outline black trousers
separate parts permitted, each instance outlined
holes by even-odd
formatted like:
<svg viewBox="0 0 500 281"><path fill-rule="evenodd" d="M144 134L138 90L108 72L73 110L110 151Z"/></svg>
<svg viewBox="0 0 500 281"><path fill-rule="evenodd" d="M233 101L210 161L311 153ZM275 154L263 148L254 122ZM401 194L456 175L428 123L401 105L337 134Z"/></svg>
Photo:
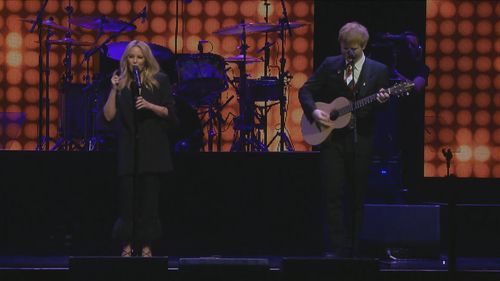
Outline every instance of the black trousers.
<svg viewBox="0 0 500 281"><path fill-rule="evenodd" d="M358 135L358 142L354 144L352 131L341 131L338 133L334 132L330 139L322 145L320 154L321 168L321 181L322 187L325 192L327 204L327 223L331 250L336 251L338 255L349 256L357 255L359 252L359 235L362 227L364 202L367 185L368 181L369 169L371 163L372 145L373 136Z"/></svg>
<svg viewBox="0 0 500 281"><path fill-rule="evenodd" d="M123 243L131 243L136 242L144 244L150 244L161 236L161 225L159 217L159 211L158 207L159 201L159 194L161 182L159 174L146 174L137 176L134 182L133 175L121 176L119 180L120 182L119 190L120 194L120 216L116 222L113 231L113 237L119 240Z"/></svg>

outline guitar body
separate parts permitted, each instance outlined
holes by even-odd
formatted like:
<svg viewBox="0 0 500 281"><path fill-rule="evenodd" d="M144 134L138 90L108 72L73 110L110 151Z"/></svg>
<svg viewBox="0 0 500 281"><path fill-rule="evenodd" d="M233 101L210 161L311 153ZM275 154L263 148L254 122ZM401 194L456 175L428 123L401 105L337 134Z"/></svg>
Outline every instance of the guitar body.
<svg viewBox="0 0 500 281"><path fill-rule="evenodd" d="M333 130L343 128L348 125L351 119L351 113L349 113L339 116L335 120L328 122L328 127L315 122L310 122L303 114L301 121L301 128L303 137L305 141L309 144L314 145L318 145L328 138L328 137ZM345 97L340 97L329 103L317 102L315 103L317 108L329 114L333 111L349 105L352 103Z"/></svg>
<svg viewBox="0 0 500 281"><path fill-rule="evenodd" d="M343 97L337 98L330 103L315 102L317 108L328 114L335 116L334 120L328 122L327 126L314 122L311 123L303 114L301 121L301 128L304 140L311 145L318 145L328 138L328 137L333 130L343 128L348 125L351 119L351 113L355 108L358 109L368 105L376 100L377 93L367 96L359 100L353 105L351 103L347 98ZM396 96L409 95L409 90L413 88L415 83L406 81L404 82L398 83L386 90L389 96Z"/></svg>

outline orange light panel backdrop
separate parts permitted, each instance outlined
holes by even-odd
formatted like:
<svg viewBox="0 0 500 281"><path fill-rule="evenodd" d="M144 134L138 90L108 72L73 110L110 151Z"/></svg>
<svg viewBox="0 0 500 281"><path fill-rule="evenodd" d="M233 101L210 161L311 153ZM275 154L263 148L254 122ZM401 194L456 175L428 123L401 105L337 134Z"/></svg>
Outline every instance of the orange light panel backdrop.
<svg viewBox="0 0 500 281"><path fill-rule="evenodd" d="M424 177L441 177L446 175L446 162L442 153L442 149L450 149L453 153L451 172L459 177L500 178L500 95L500 21L500 3L496 1L427 0L426 47L426 62L431 70L426 95L424 165Z"/></svg>

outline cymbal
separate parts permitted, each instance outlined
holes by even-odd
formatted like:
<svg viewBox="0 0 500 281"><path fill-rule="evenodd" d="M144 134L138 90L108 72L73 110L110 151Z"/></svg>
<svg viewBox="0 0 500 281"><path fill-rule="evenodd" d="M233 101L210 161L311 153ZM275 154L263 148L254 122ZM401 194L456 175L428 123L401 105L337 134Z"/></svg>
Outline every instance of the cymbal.
<svg viewBox="0 0 500 281"><path fill-rule="evenodd" d="M107 56L115 60L120 60L127 46L131 42L125 41L120 42L113 42L108 44L107 47L108 51ZM173 52L167 48L153 43L147 43L151 49L154 57L159 61L165 61L173 57Z"/></svg>
<svg viewBox="0 0 500 281"><path fill-rule="evenodd" d="M225 61L228 62L239 63L244 61L243 55L239 55L226 58L225 57ZM246 64L260 62L264 61L263 60L259 58L254 57L247 55L246 58Z"/></svg>
<svg viewBox="0 0 500 281"><path fill-rule="evenodd" d="M290 29L294 29L299 28L304 26L309 25L309 23L303 22L289 22L290 28ZM281 25L279 24L273 24L273 27L266 31L269 32L276 32L281 30ZM288 27L285 23L285 29L289 28Z"/></svg>
<svg viewBox="0 0 500 281"><path fill-rule="evenodd" d="M235 25L222 28L214 32L213 33L213 34L220 35L238 35L243 33L243 29L245 29L245 33L264 32L268 31L269 30L275 26L274 24L264 23L241 23Z"/></svg>
<svg viewBox="0 0 500 281"><path fill-rule="evenodd" d="M49 19L50 20L46 20L42 21L42 25L58 30L66 32L71 32L76 34L80 34L77 32L71 31L69 28L56 24L54 21ZM21 21L27 22L32 24L35 23L36 20L34 19L20 18Z"/></svg>
<svg viewBox="0 0 500 281"><path fill-rule="evenodd" d="M102 31L107 32L117 32L124 28L126 28L122 31L128 31L135 30L136 26L132 24L128 24L127 22L120 20L109 18L104 17L106 16L83 16L81 17L75 17L70 19L70 23L76 26L87 29L94 30L99 30L102 26Z"/></svg>
<svg viewBox="0 0 500 281"><path fill-rule="evenodd" d="M51 40L47 41L51 44L58 45L66 45L83 46L90 46L94 44L92 42L82 41L78 41L71 38L63 38L65 39Z"/></svg>

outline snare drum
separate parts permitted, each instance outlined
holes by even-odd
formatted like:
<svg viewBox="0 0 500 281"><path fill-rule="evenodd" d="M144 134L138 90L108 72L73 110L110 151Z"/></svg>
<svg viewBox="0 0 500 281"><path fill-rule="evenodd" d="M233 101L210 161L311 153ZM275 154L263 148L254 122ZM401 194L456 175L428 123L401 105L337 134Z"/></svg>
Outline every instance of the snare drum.
<svg viewBox="0 0 500 281"><path fill-rule="evenodd" d="M283 88L278 78L274 77L262 77L258 79L248 79L247 84L248 82L248 87L250 95L253 101L275 101L279 99L283 92Z"/></svg>

